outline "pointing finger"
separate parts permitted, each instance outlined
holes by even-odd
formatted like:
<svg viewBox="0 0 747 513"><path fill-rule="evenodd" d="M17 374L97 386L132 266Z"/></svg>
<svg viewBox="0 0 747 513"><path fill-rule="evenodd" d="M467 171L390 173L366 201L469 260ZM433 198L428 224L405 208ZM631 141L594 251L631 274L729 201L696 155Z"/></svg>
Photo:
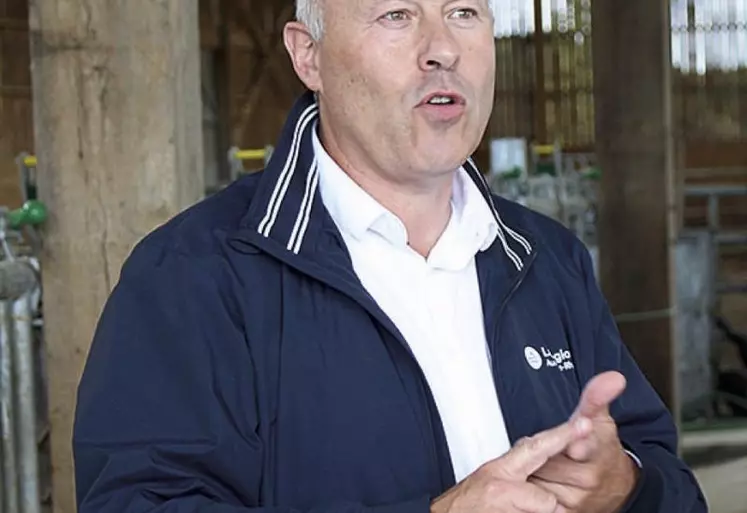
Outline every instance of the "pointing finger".
<svg viewBox="0 0 747 513"><path fill-rule="evenodd" d="M584 437L591 432L591 421L583 417L579 417L556 427L539 433L529 438L524 439L507 453L496 461L496 469L506 479L523 481L540 468L551 458L563 452L571 443Z"/></svg>

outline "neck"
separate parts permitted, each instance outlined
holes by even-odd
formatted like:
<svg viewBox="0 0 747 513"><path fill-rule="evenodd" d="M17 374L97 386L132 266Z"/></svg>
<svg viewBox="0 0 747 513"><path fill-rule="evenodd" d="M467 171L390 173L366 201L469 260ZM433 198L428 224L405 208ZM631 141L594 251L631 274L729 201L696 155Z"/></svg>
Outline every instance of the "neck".
<svg viewBox="0 0 747 513"><path fill-rule="evenodd" d="M323 125L322 126L321 141L330 157L363 189L384 207L398 217L407 229L408 245L422 256L427 257L447 226L451 215L451 201L454 172L441 174L417 181L413 180L397 179L397 173L377 172L374 165L367 166L364 161L352 161L340 148L333 137L325 137Z"/></svg>
<svg viewBox="0 0 747 513"><path fill-rule="evenodd" d="M348 172L352 179L388 210L398 217L404 225L407 231L409 246L421 255L427 257L447 226L451 215L452 180L429 188L407 189L398 184L394 184L365 175Z"/></svg>

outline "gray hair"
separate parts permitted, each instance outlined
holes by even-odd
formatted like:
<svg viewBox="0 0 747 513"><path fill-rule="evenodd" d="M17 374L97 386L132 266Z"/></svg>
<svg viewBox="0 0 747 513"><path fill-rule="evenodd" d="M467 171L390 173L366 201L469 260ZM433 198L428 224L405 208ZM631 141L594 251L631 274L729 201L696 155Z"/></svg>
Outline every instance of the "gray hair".
<svg viewBox="0 0 747 513"><path fill-rule="evenodd" d="M296 19L307 26L310 32L311 36L315 41L319 41L322 37L323 33L323 23L322 0L296 0Z"/></svg>
<svg viewBox="0 0 747 513"><path fill-rule="evenodd" d="M323 0L296 0L296 19L308 27L312 38L316 41L321 40L324 31L323 20L323 11L322 4ZM495 13L495 0L488 0L488 5L492 13Z"/></svg>

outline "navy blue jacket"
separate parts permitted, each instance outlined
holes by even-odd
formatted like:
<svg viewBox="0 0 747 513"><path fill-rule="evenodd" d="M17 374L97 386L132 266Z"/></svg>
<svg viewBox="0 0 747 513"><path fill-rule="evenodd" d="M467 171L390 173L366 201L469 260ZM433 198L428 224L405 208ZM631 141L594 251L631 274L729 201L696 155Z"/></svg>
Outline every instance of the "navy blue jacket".
<svg viewBox="0 0 747 513"><path fill-rule="evenodd" d="M310 134L318 117L313 98L307 94L295 104L272 160L264 171L241 179L179 215L143 239L132 252L102 313L79 389L73 441L79 513L360 513L428 513L430 501L455 483L443 429L426 380L401 333L360 284L340 234L321 202ZM691 473L676 455L676 433L671 417L626 350L596 283L587 249L571 234L553 221L492 195L470 160L464 166L481 188L500 222L501 231L493 246L476 257L495 382L512 442L563 422L574 412L584 383L602 370L617 369L626 375L629 387L612 408L623 443L643 461L641 477L626 512L684 513L706 511L705 501Z"/></svg>

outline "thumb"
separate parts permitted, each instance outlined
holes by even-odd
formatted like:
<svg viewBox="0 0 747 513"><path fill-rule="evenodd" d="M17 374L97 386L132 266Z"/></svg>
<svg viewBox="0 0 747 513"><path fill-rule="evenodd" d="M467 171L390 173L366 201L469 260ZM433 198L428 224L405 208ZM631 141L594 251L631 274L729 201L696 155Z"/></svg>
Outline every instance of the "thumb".
<svg viewBox="0 0 747 513"><path fill-rule="evenodd" d="M592 425L590 420L582 417L578 417L551 429L539 433L529 438L522 439L507 453L493 462L494 468L504 479L523 482L546 463L549 459L563 452L571 443L588 435L591 431Z"/></svg>
<svg viewBox="0 0 747 513"><path fill-rule="evenodd" d="M626 386L626 382L625 378L621 373L614 371L609 371L596 376L589 381L584 389L573 417L581 416L591 419L601 416L605 416L609 414L609 405L622 394Z"/></svg>

